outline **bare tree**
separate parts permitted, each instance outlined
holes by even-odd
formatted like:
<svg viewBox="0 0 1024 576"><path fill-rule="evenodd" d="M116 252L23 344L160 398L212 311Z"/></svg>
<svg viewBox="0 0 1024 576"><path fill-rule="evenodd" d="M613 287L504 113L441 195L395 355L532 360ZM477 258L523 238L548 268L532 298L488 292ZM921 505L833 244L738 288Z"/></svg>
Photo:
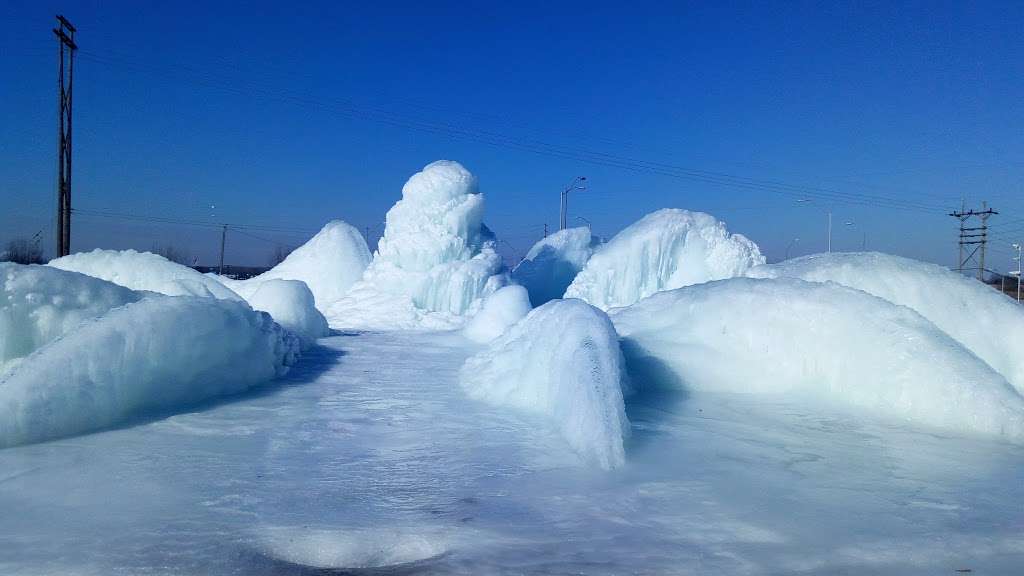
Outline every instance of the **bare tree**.
<svg viewBox="0 0 1024 576"><path fill-rule="evenodd" d="M293 248L278 244L268 260L270 266L275 266L284 260L294 249Z"/></svg>
<svg viewBox="0 0 1024 576"><path fill-rule="evenodd" d="M22 238L11 240L7 245L5 250L0 253L0 261L7 261L22 264L43 264L42 250L38 242L33 242Z"/></svg>
<svg viewBox="0 0 1024 576"><path fill-rule="evenodd" d="M165 245L153 244L151 251L173 262L188 266L190 263L190 257L188 252L180 249L171 244Z"/></svg>

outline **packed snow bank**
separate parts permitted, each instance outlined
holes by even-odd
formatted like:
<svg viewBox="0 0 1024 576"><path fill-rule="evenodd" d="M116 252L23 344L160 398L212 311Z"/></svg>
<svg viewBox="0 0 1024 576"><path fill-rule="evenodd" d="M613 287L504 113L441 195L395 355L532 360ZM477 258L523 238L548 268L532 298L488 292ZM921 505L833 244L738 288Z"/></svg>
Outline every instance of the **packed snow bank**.
<svg viewBox="0 0 1024 576"><path fill-rule="evenodd" d="M807 256L775 264L756 267L748 272L748 276L764 278L786 277L815 282L830 281L864 291L892 302L912 308L962 344L1009 380L1019 393L1024 393L1024 309L1015 302L980 282L940 266L882 253L832 253Z"/></svg>
<svg viewBox="0 0 1024 576"><path fill-rule="evenodd" d="M264 282L275 279L288 280L299 280L305 283L313 294L317 308L322 311L341 298L361 277L371 259L365 240L356 228L340 220L333 220L325 225L315 236L289 254L283 261L263 274L250 279L238 281L221 279L227 286L248 299Z"/></svg>
<svg viewBox="0 0 1024 576"><path fill-rule="evenodd" d="M531 302L536 307L554 299L560 299L574 279L590 258L594 249L595 242L588 227L580 227L560 230L537 242L512 272L512 278L528 290Z"/></svg>
<svg viewBox="0 0 1024 576"><path fill-rule="evenodd" d="M556 425L571 446L584 457L606 469L617 467L624 463L623 437L629 431L624 409L622 386L623 370L617 334L607 316L601 311L578 300L555 300L535 309L489 345L487 349L468 359L461 370L460 382L470 396L497 405L506 405L544 415Z"/></svg>
<svg viewBox="0 0 1024 576"><path fill-rule="evenodd" d="M271 279L262 282L248 299L249 304L256 310L268 312L276 323L298 335L304 347L312 345L317 339L329 335L329 330L326 319L314 305L314 295L304 282L296 280Z"/></svg>
<svg viewBox="0 0 1024 576"><path fill-rule="evenodd" d="M140 253L134 250L117 251L96 249L91 252L78 253L52 260L47 265L55 268L76 272L103 279L134 290L145 290L173 296L187 295L239 301L239 296L216 280L193 269L170 261L161 256L147 252Z"/></svg>
<svg viewBox="0 0 1024 576"><path fill-rule="evenodd" d="M99 316L114 308L137 301L142 297L139 293L106 281L81 274L43 266L0 263L0 374L40 347L66 334L86 321Z"/></svg>
<svg viewBox="0 0 1024 576"><path fill-rule="evenodd" d="M656 292L714 280L744 275L748 268L766 262L757 245L742 235L729 233L724 224L708 214L677 209L662 209L646 216L623 230L596 251L565 292L565 297L582 299L603 310L629 305Z"/></svg>
<svg viewBox="0 0 1024 576"><path fill-rule="evenodd" d="M510 327L527 315L531 309L529 295L524 287L517 285L512 285L501 288L484 299L481 309L467 324L463 331L464 335L471 340L481 343L490 342L502 334Z"/></svg>
<svg viewBox="0 0 1024 576"><path fill-rule="evenodd" d="M298 346L295 337L281 329L267 314L253 311L243 302L191 297L172 298L155 296L113 310L39 349L0 379L0 448L78 434L104 428L155 410L169 410L216 397L236 393L284 374L294 361Z"/></svg>
<svg viewBox="0 0 1024 576"><path fill-rule="evenodd" d="M410 178L403 188L402 197L387 213L385 232L378 245L378 249L360 281L356 283L345 297L330 308L327 315L333 326L352 328L432 328L459 327L479 307L481 298L507 283L507 277L500 274L502 266L500 256L494 251L494 237L482 223L483 197L479 192L476 177L456 162L438 160Z"/></svg>
<svg viewBox="0 0 1024 576"><path fill-rule="evenodd" d="M436 527L430 526L391 527L342 530L329 530L308 527L275 526L261 529L258 536L264 553L270 557L300 566L332 570L341 569L357 570L362 569L378 569L401 566L438 557L449 551L449 535Z"/></svg>
<svg viewBox="0 0 1024 576"><path fill-rule="evenodd" d="M711 391L787 394L845 404L867 412L946 430L1002 437L1017 442L1024 442L1024 399L994 370L913 310L857 290L830 283L812 283L791 279L775 280L736 278L656 294L627 308L612 311L611 317L623 339L623 349L634 379L642 383Z"/></svg>

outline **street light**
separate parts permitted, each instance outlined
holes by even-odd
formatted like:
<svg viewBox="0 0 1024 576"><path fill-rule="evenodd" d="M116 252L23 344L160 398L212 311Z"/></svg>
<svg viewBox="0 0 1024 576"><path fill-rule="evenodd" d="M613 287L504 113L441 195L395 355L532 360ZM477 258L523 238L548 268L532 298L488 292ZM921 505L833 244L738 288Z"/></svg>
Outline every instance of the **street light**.
<svg viewBox="0 0 1024 576"><path fill-rule="evenodd" d="M1013 243L1012 247L1017 250L1017 256L1013 260L1017 262L1017 270L1010 273L1017 277L1017 294L1016 298L1018 303L1020 303L1021 297L1021 279L1022 245L1018 243Z"/></svg>
<svg viewBox="0 0 1024 576"><path fill-rule="evenodd" d="M789 259L790 250L795 243L799 242L799 238L793 238L787 246L785 252L785 260Z"/></svg>
<svg viewBox="0 0 1024 576"><path fill-rule="evenodd" d="M589 232L591 229L591 222L586 218L581 216L577 216L576 219L577 220L584 222Z"/></svg>
<svg viewBox="0 0 1024 576"><path fill-rule="evenodd" d="M831 254L832 234L832 212L830 207L827 211L827 252ZM817 206L812 203L810 199L800 199L796 201L799 205L802 203L811 206Z"/></svg>
<svg viewBox="0 0 1024 576"><path fill-rule="evenodd" d="M587 188L582 183L586 181L586 176L578 176L561 192L560 213L560 229L564 230L566 226L567 201L569 192L576 190L584 190Z"/></svg>

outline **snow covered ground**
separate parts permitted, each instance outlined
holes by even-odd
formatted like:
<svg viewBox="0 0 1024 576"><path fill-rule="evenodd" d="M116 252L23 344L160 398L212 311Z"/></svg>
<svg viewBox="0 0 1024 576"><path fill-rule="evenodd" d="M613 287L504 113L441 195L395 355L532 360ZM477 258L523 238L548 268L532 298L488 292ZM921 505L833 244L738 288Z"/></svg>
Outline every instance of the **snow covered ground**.
<svg viewBox="0 0 1024 576"><path fill-rule="evenodd" d="M777 396L642 391L625 399L631 433L625 444L626 465L612 472L584 465L547 418L471 400L458 385L459 367L480 348L453 333L344 334L321 340L284 379L244 396L200 406L196 411L85 436L0 450L0 574L189 574L285 575L457 573L720 574L951 574L968 569L977 574L1014 574L1024 563L1024 447L997 441L940 435Z"/></svg>

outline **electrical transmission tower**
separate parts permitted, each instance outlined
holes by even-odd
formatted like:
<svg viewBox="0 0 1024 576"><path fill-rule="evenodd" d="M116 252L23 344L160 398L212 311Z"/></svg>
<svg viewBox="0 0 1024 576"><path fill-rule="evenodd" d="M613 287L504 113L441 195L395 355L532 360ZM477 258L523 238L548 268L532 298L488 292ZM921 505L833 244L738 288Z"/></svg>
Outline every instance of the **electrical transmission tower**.
<svg viewBox="0 0 1024 576"><path fill-rule="evenodd" d="M957 270L961 272L974 268L974 266L969 266L971 260L977 256L977 273L979 281L984 281L985 261L985 255L987 240L987 219L999 213L989 208L983 201L981 210L966 210L962 207L960 211L953 212L948 215L958 219L960 224L959 229L959 249ZM972 218L977 218L980 222L980 226L969 226Z"/></svg>
<svg viewBox="0 0 1024 576"><path fill-rule="evenodd" d="M58 27L53 29L59 44L59 60L57 86L58 92L58 128L57 151L58 160L57 183L57 226L56 235L57 245L56 249L58 257L68 255L70 251L71 195L72 143L72 110L73 68L74 56L77 46L74 41L75 27L62 16L57 14Z"/></svg>

